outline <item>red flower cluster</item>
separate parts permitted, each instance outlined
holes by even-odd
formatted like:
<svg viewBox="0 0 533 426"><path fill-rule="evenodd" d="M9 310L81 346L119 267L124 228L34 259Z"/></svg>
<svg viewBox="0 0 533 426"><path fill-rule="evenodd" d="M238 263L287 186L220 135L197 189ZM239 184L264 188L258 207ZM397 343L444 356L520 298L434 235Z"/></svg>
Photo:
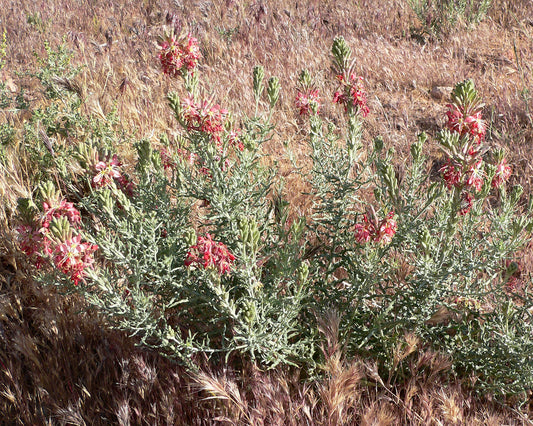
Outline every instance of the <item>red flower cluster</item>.
<svg viewBox="0 0 533 426"><path fill-rule="evenodd" d="M508 180L512 172L511 167L507 163L506 159L504 157L496 166L496 172L493 179L491 184L493 188L499 188L504 181Z"/></svg>
<svg viewBox="0 0 533 426"><path fill-rule="evenodd" d="M464 108L455 104L448 104L447 106L448 110L446 114L448 118L447 127L450 131L458 133L463 137L466 133L479 144L484 140L486 132L486 126L485 122L482 118L481 111L477 111L471 115L465 117Z"/></svg>
<svg viewBox="0 0 533 426"><path fill-rule="evenodd" d="M65 217L73 228L79 228L81 217L79 212L72 203L62 200L48 200L43 203L44 212L40 219L31 225L25 224L16 228L18 241L20 248L31 260L38 269L51 260L53 265L67 275L77 285L84 277L86 268L92 268L94 263L93 254L98 249L97 245L81 241L81 236L77 235L73 237L69 234L65 241L60 241L50 233L50 222L55 218Z"/></svg>
<svg viewBox="0 0 533 426"><path fill-rule="evenodd" d="M358 77L354 74L351 74L347 82L345 76L341 74L337 76L337 80L341 83L342 89L334 93L333 103L338 103L345 106L345 111L353 109L364 117L366 117L370 111L367 105L367 99L363 84L363 77Z"/></svg>
<svg viewBox="0 0 533 426"><path fill-rule="evenodd" d="M178 39L172 35L160 42L160 46L161 52L159 56L163 72L173 77L179 76L182 70L193 70L197 65L201 55L196 38L195 38L189 33L186 38Z"/></svg>
<svg viewBox="0 0 533 426"><path fill-rule="evenodd" d="M134 184L126 178L120 171L122 164L118 159L117 155L113 155L112 159L107 158L106 161L98 161L93 167L93 173L95 173L91 183L94 188L100 188L108 186L114 181L119 189L120 189L126 194L131 197L134 193Z"/></svg>
<svg viewBox="0 0 533 426"><path fill-rule="evenodd" d="M164 169L172 169L176 167L176 163L175 163L167 149L163 147L164 148L161 148L159 152L160 152L161 162Z"/></svg>
<svg viewBox="0 0 533 426"><path fill-rule="evenodd" d="M93 253L98 249L97 245L86 242L81 242L81 236L77 235L57 245L54 251L53 260L55 267L61 270L64 274L68 275L75 285L78 285L79 281L84 278L86 268L92 268L94 263Z"/></svg>
<svg viewBox="0 0 533 426"><path fill-rule="evenodd" d="M230 272L232 264L234 263L235 257L222 242L213 241L211 236L208 232L205 237L199 237L197 244L191 247L184 262L185 266L189 267L193 265L198 267L201 266L205 269L212 268L216 269L220 275Z"/></svg>
<svg viewBox="0 0 533 426"><path fill-rule="evenodd" d="M447 105L447 121L446 126L450 132L458 134L460 139L450 139L457 146L451 147L446 145L446 151L450 156L446 164L439 170L448 189L456 188L460 197L460 206L457 214L464 215L471 210L473 203L473 193L481 192L487 176L484 170L484 165L482 153L487 150L482 147L486 133L486 124L482 117L481 106L471 80L457 85L452 94L453 103ZM503 157L503 153L499 153L496 157L496 173L491 183L493 189L498 187L511 175L511 169ZM451 152L459 152L463 155L452 156Z"/></svg>
<svg viewBox="0 0 533 426"><path fill-rule="evenodd" d="M227 117L228 111L216 104L212 105L209 101L204 101L196 104L192 96L188 96L183 100L181 105L182 109L181 117L189 131L197 131L209 134L214 141L219 144L221 140L221 136L225 129L224 125Z"/></svg>
<svg viewBox="0 0 533 426"><path fill-rule="evenodd" d="M391 211L385 218L378 223L370 220L367 214L363 214L363 224L359 223L355 225L355 238L358 243L363 244L371 241L375 242L379 242L385 245L389 244L397 231L397 223L394 217L394 213Z"/></svg>
<svg viewBox="0 0 533 426"><path fill-rule="evenodd" d="M304 91L298 91L295 102L296 107L299 109L299 115L309 115L313 112L318 113L320 106L320 102L319 93L318 89L308 89Z"/></svg>
<svg viewBox="0 0 533 426"><path fill-rule="evenodd" d="M467 189L472 188L477 192L481 191L484 183L484 179L485 175L482 166L483 163L481 158L473 163L464 167L449 158L448 162L439 170L445 182L448 189L454 187L462 189ZM462 171L466 168L466 172Z"/></svg>

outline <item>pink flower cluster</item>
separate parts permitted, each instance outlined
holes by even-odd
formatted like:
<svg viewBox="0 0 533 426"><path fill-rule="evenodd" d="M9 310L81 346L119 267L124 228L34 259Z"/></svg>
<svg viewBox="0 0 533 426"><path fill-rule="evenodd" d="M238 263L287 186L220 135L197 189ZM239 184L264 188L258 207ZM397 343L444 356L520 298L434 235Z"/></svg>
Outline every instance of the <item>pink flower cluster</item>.
<svg viewBox="0 0 533 426"><path fill-rule="evenodd" d="M468 189L472 188L476 192L480 192L483 186L485 176L482 165L484 161L480 158L464 166L455 161L448 159L448 162L439 170L449 190L453 187L461 189Z"/></svg>
<svg viewBox="0 0 533 426"><path fill-rule="evenodd" d="M486 125L478 106L470 106L475 111L465 111L465 107L457 103L460 98L456 98L455 103L448 104L447 119L446 127L453 133L457 133L460 137L458 143L463 145L457 147L459 152L463 152L463 157L449 157L446 163L439 171L448 189L456 188L460 194L460 206L457 214L464 215L471 210L473 203L473 193L479 193L482 189L486 179L482 154L485 151L482 146L486 136ZM491 182L492 188L498 188L511 176L511 168L507 164L506 160L500 154L495 165L496 173Z"/></svg>
<svg viewBox="0 0 533 426"><path fill-rule="evenodd" d="M391 210L387 216L378 223L370 220L367 214L363 214L363 223L359 223L355 225L355 238L358 243L363 244L367 243L371 241L375 242L379 242L384 245L390 244L397 230L397 223L394 218L394 214Z"/></svg>
<svg viewBox="0 0 533 426"><path fill-rule="evenodd" d="M225 129L225 124L228 112L217 104L212 105L209 101L204 101L197 104L194 100L192 96L184 98L181 105L182 109L181 117L188 131L199 131L210 135L213 141L220 145L221 137Z"/></svg>
<svg viewBox="0 0 533 426"><path fill-rule="evenodd" d="M94 175L92 179L91 183L94 188L100 188L108 186L114 181L118 187L126 194L129 196L133 196L134 192L134 184L126 178L120 171L122 164L118 159L117 155L113 155L111 159L107 158L106 161L98 161L93 167L93 171Z"/></svg>
<svg viewBox="0 0 533 426"><path fill-rule="evenodd" d="M43 206L44 214L41 220L41 226L48 230L51 221L55 218L66 217L71 225L78 227L81 221L81 216L78 210L74 206L74 204L63 199L58 203L55 201L47 201L43 202Z"/></svg>
<svg viewBox="0 0 533 426"><path fill-rule="evenodd" d="M497 188L501 186L504 182L508 180L512 172L511 167L507 163L506 159L504 157L496 166L496 172L493 179L491 184L493 188Z"/></svg>
<svg viewBox="0 0 533 426"><path fill-rule="evenodd" d="M176 167L176 164L171 155L167 149L163 147L159 150L162 165L165 170L168 169L172 169Z"/></svg>
<svg viewBox="0 0 533 426"><path fill-rule="evenodd" d="M342 90L336 91L334 94L333 102L338 103L345 106L345 111L351 110L353 109L364 117L366 117L370 111L367 105L367 97L364 89L362 77L358 77L354 74L351 74L348 80L348 82L345 76L341 74L337 76L337 80L340 82Z"/></svg>
<svg viewBox="0 0 533 426"><path fill-rule="evenodd" d="M97 162L94 166L94 169L96 173L92 180L93 187L98 188L108 186L112 182L121 178L120 168L122 164L119 162L118 158L115 154L111 160Z"/></svg>
<svg viewBox="0 0 533 426"><path fill-rule="evenodd" d="M197 40L189 33L186 38L179 39L172 35L160 42L161 53L159 55L162 71L172 77L176 77L179 76L182 70L193 70L197 65L201 55Z"/></svg>
<svg viewBox="0 0 533 426"><path fill-rule="evenodd" d="M68 275L75 285L78 285L79 281L84 279L85 274L85 269L89 268L93 268L94 261L93 254L98 249L97 245L81 241L81 236L77 235L57 245L56 246L53 255L53 262L55 266L65 274Z"/></svg>
<svg viewBox="0 0 533 426"><path fill-rule="evenodd" d="M465 117L464 108L455 104L448 104L447 106L448 110L446 114L448 118L446 126L450 131L458 133L462 136L467 134L479 144L484 140L486 132L486 125L482 117L481 110Z"/></svg>
<svg viewBox="0 0 533 426"><path fill-rule="evenodd" d="M29 225L21 225L15 228L17 234L17 241L22 252L26 254L37 269L40 269L45 264L46 259L43 255L43 253L49 254L51 252L50 247L50 239L45 238L41 229L37 229L33 226Z"/></svg>
<svg viewBox="0 0 533 426"><path fill-rule="evenodd" d="M309 89L302 91L298 91L295 102L296 107L299 109L299 115L309 115L313 112L318 113L320 106L320 100L319 93L318 89Z"/></svg>
<svg viewBox="0 0 533 426"><path fill-rule="evenodd" d="M213 241L211 236L208 232L205 237L199 237L196 245L192 246L187 254L184 262L185 266L189 267L192 265L198 267L202 266L204 269L213 268L221 275L230 272L231 267L235 260L235 256L230 252L226 245L221 242Z"/></svg>
<svg viewBox="0 0 533 426"><path fill-rule="evenodd" d="M70 232L65 240L61 241L56 237L52 236L50 229L50 223L55 218L66 218L72 228L79 228L81 217L79 212L73 204L64 200L43 201L43 208L44 212L39 219L30 225L26 224L16 228L18 241L20 248L30 259L38 269L50 261L58 269L68 276L76 285L84 278L86 269L93 267L94 261L93 254L98 249L97 245L81 241L81 235L72 236Z"/></svg>

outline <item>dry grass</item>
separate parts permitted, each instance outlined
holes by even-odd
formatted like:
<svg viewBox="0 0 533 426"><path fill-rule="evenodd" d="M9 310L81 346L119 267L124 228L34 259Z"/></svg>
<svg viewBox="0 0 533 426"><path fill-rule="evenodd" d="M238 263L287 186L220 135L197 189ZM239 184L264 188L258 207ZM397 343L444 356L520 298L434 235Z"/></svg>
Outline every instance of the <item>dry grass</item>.
<svg viewBox="0 0 533 426"><path fill-rule="evenodd" d="M274 116L278 129L268 148L279 161L289 194L304 213L309 201L301 195L303 186L284 157L287 143L300 163L306 160L302 133L297 132L300 120L293 106L295 82L301 67L316 73L319 88L325 101L333 89L329 50L333 36L344 35L357 57L356 71L365 77L371 111L365 133L366 141L379 134L404 157L417 133L423 130L434 136L442 121L448 88L466 78L473 78L486 103L485 114L491 121L489 142L506 147L515 166L513 179L530 192L533 126L531 89L533 74L533 3L528 0L495 0L488 19L474 30L461 29L441 42L422 44L410 36L417 23L405 1L342 0L272 1L144 0L117 2L80 0L76 2L5 0L0 11L0 29L7 29L8 45L7 65L1 76L14 88L25 87L27 98L38 104L41 95L35 82L15 75L34 66L33 50L42 55L45 39L55 46L64 37L73 50L75 62L86 66L76 82L82 90L85 110L103 116L116 104L123 127L157 143L159 133L176 127L164 98L168 91L180 89L158 71L154 41L166 24L186 28L199 38L204 57L201 68L208 92L237 115L252 114L251 68L263 63L268 75L279 75L283 88L281 105ZM0 267L0 414L6 424L256 424L302 425L373 424L528 424L522 415L470 395L456 383L444 383L441 372L449 367L446 360L418 348L410 336L397 355L398 362L409 362L412 378L401 388L392 388L390 378L381 378L371 363L344 360L336 338L334 314L322 324L326 338L326 378L320 383L304 384L296 371L261 372L251 365L239 373L212 367L193 379L183 375L179 367L155 354L134 348L132 340L119 333L106 331L98 317L86 311L82 301L37 287L26 275L26 264L17 254L9 224L17 196L28 194L28 172L23 156L14 152L8 169L0 171ZM21 126L28 114L1 113L0 118ZM335 121L338 112L326 104L322 113ZM530 249L521 255L531 272L533 259ZM121 146L126 158L131 147Z"/></svg>

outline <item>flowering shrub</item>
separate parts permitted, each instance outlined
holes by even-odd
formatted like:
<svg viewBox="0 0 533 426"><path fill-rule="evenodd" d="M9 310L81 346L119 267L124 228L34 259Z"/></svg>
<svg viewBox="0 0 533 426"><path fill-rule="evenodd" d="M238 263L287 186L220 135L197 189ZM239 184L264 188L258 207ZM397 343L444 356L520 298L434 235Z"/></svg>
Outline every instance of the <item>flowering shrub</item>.
<svg viewBox="0 0 533 426"><path fill-rule="evenodd" d="M422 25L424 32L435 37L440 37L450 32L458 27L458 24L477 24L483 20L492 4L493 0L464 0L460 1L450 0L443 0L436 2L432 2L421 0L408 0L409 4Z"/></svg>
<svg viewBox="0 0 533 426"><path fill-rule="evenodd" d="M64 200L48 184L42 212L29 205L21 206L20 247L31 259L52 265L51 282L69 283L56 277L68 277L89 302L106 315L112 325L137 335L141 344L156 348L193 369L198 352L213 358L248 357L267 367L283 363L307 367L312 375L321 359L317 318L333 309L340 314L339 335L348 355L367 356L377 361L380 371L391 383L403 377L412 359L397 357L407 335L417 335L421 350L430 349L450 357L454 374L475 375L478 389L507 395L533 388L533 362L529 356L533 348L533 303L528 297L529 284L522 279L519 287L508 262L530 238L532 205L521 206L522 187L506 188L511 171L502 151L492 151L487 143L481 103L471 80L458 84L453 92L445 127L436 140L447 157L438 180L428 177L424 153L428 139L424 133L412 144L404 175L399 180L394 165L394 150L386 150L381 137L368 144L361 142L364 119L370 113L361 79L355 73L350 48L343 38L335 38L332 51L339 89L332 95L346 121L341 129L320 114L320 100L307 71L301 73L295 109L308 121L308 140L311 165L308 175L313 206L310 216L297 218L273 167L264 166L262 147L273 129L270 119L280 95L279 79L271 76L264 87L265 71L260 65L253 70L253 91L256 101L256 116L243 120L239 131L230 125L227 111L201 92L200 80L185 58L193 48L170 40L164 51L175 52L161 64L170 76L183 78L186 94L169 93L168 101L181 130L174 140L162 136L163 149L155 150L146 139L136 142L137 160L135 166L135 192L127 191L121 181L125 179L121 162L93 141L79 144L71 174L77 174L76 185L69 183L76 206ZM259 112L260 99L267 95L269 111Z"/></svg>

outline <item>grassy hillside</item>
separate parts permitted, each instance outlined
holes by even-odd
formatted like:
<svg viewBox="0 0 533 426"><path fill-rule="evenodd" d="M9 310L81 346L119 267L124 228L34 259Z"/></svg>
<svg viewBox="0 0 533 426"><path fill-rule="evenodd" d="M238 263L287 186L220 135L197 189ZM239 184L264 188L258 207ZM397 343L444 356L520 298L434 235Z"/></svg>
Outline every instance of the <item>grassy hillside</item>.
<svg viewBox="0 0 533 426"><path fill-rule="evenodd" d="M460 20L436 33L430 31L434 15L421 22L407 0L373 1L198 1L192 0L115 2L91 0L37 2L6 0L0 11L0 31L4 31L5 42L0 50L2 94L13 102L0 108L0 416L6 424L400 424L527 424L530 414L530 392L501 398L477 390L475 373L466 377L452 370L452 361L408 334L397 355L406 368L386 377L374 358L344 356L346 349L338 339L339 319L332 314L317 321L321 330L323 363L311 374L296 367L280 366L272 370L234 354L222 363L198 357L199 371L193 373L155 351L136 345L140 338L109 329L105 320L76 293L62 291L34 280L35 270L17 245L17 199L34 195L34 189L44 178L60 183L62 176L57 165L45 171L48 149L68 150L92 138L111 145L125 163L125 170L133 176L136 153L133 142L147 140L155 150L163 146L161 135L177 136L179 127L165 97L172 90L185 95L183 85L161 72L156 38L169 28L191 33L198 41L202 56L199 66L205 91L215 102L233 112L236 124L255 114L256 104L252 89L252 68L261 63L267 76L278 76L282 87L279 103L271 115L275 129L263 148L284 182L283 194L291 203L290 219L311 215L312 202L309 185L295 167L311 168L305 120L294 106L300 70L306 67L314 77L323 102L320 113L324 120L337 124L343 121L343 111L329 101L337 85L331 65L331 43L336 36L343 36L353 51L355 73L364 79L370 113L366 119L361 141L369 146L378 135L396 152L394 170L400 181L405 174L411 145L423 131L432 142L445 124L446 107L454 84L471 78L484 102L483 115L487 121L486 142L493 148L504 148L513 170L509 185L521 184L527 197L532 189L533 88L533 2L526 0L495 0L482 21L474 25ZM436 178L446 159L435 142L426 146L426 172ZM515 254L519 279L526 282L533 269L533 255L530 244ZM61 97L52 101L46 88L74 94L79 101L75 110ZM68 128L81 117L91 117L84 126ZM58 125L57 132L48 134L46 126ZM528 203L525 195L517 204L522 208Z"/></svg>

